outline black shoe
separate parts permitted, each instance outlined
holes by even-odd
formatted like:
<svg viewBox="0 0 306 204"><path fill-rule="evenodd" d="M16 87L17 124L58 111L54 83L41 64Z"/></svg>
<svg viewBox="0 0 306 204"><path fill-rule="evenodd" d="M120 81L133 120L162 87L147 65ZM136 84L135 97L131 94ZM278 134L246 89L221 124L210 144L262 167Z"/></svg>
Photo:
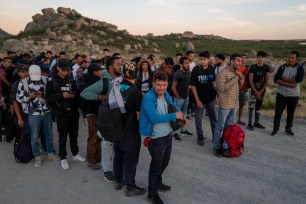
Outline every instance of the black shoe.
<svg viewBox="0 0 306 204"><path fill-rule="evenodd" d="M293 136L295 135L294 132L292 132L291 128L286 128L285 131L288 135Z"/></svg>
<svg viewBox="0 0 306 204"><path fill-rule="evenodd" d="M131 186L127 186L125 193L127 197L136 196L142 195L145 194L146 191L145 188L141 188L135 185Z"/></svg>
<svg viewBox="0 0 306 204"><path fill-rule="evenodd" d="M175 140L176 141L180 142L182 140L178 135L176 132L173 136L173 137Z"/></svg>
<svg viewBox="0 0 306 204"><path fill-rule="evenodd" d="M247 129L251 131L254 131L254 126L252 124L248 124Z"/></svg>
<svg viewBox="0 0 306 204"><path fill-rule="evenodd" d="M271 136L277 136L278 130L274 129L273 128L273 133L272 131Z"/></svg>
<svg viewBox="0 0 306 204"><path fill-rule="evenodd" d="M115 190L121 190L125 185L125 184L124 180L120 180L122 181L116 181L115 188Z"/></svg>
<svg viewBox="0 0 306 204"><path fill-rule="evenodd" d="M166 185L162 183L158 188L159 191L162 192L168 191L171 190L171 186Z"/></svg>
<svg viewBox="0 0 306 204"><path fill-rule="evenodd" d="M150 203L157 204L164 204L164 203L161 199L158 194L153 194L155 195L149 194L147 198Z"/></svg>
<svg viewBox="0 0 306 204"><path fill-rule="evenodd" d="M237 124L241 125L245 125L247 124L242 121L237 121Z"/></svg>
<svg viewBox="0 0 306 204"><path fill-rule="evenodd" d="M104 173L104 176L105 180L111 183L115 182L115 180L113 176L113 173L110 171L108 171Z"/></svg>
<svg viewBox="0 0 306 204"><path fill-rule="evenodd" d="M222 153L221 148L217 149L215 149L215 147L213 152L216 157L221 157L222 155Z"/></svg>
<svg viewBox="0 0 306 204"><path fill-rule="evenodd" d="M265 129L265 127L258 122L259 123L254 123L254 127L262 129Z"/></svg>
<svg viewBox="0 0 306 204"><path fill-rule="evenodd" d="M204 139L202 135L200 135L199 137L198 135L197 141L198 145L203 146L204 146Z"/></svg>
<svg viewBox="0 0 306 204"><path fill-rule="evenodd" d="M194 135L193 134L187 130L183 131L181 131L181 135L190 136Z"/></svg>

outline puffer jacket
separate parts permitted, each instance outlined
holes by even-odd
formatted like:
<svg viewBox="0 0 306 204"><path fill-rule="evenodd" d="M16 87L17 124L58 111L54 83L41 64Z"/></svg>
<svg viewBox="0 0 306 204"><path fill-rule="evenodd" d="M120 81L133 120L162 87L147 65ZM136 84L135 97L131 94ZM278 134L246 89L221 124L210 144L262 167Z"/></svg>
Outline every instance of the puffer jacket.
<svg viewBox="0 0 306 204"><path fill-rule="evenodd" d="M238 97L239 95L239 90L243 85L244 81L243 77L238 80L236 78L236 69L235 71L233 67L228 66L222 70L217 76L216 82L216 86L219 100L218 101L218 107L221 108L228 109L237 108L239 105Z"/></svg>

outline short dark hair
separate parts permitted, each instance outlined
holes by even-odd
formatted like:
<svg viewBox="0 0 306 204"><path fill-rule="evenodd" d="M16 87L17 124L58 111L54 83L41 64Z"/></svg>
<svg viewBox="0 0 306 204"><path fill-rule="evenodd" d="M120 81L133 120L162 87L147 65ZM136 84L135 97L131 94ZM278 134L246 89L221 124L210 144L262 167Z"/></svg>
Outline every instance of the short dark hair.
<svg viewBox="0 0 306 204"><path fill-rule="evenodd" d="M249 57L244 53L240 55L243 57L245 56L247 58Z"/></svg>
<svg viewBox="0 0 306 204"><path fill-rule="evenodd" d="M108 59L107 57L106 64L106 69L109 70L109 67L113 65L115 60L120 59L119 57L109 57Z"/></svg>
<svg viewBox="0 0 306 204"><path fill-rule="evenodd" d="M77 59L79 57L83 57L79 54L76 54L74 58L75 59Z"/></svg>
<svg viewBox="0 0 306 204"><path fill-rule="evenodd" d="M107 52L111 51L110 50L106 48L102 50L104 51L103 52L109 51Z"/></svg>
<svg viewBox="0 0 306 204"><path fill-rule="evenodd" d="M188 50L186 53L187 57L189 54L193 54L194 52L195 51Z"/></svg>
<svg viewBox="0 0 306 204"><path fill-rule="evenodd" d="M184 56L180 53L177 53L176 56Z"/></svg>
<svg viewBox="0 0 306 204"><path fill-rule="evenodd" d="M154 60L155 56L152 54L150 54L147 58L147 59Z"/></svg>
<svg viewBox="0 0 306 204"><path fill-rule="evenodd" d="M235 60L235 58L239 57L243 57L239 54L237 53L235 53L230 56L230 60Z"/></svg>
<svg viewBox="0 0 306 204"><path fill-rule="evenodd" d="M185 60L189 60L188 61L190 60L186 57L181 57L179 61L181 65L183 64Z"/></svg>
<svg viewBox="0 0 306 204"><path fill-rule="evenodd" d="M115 53L111 56L115 57L120 56L120 53Z"/></svg>
<svg viewBox="0 0 306 204"><path fill-rule="evenodd" d="M205 58L209 59L211 55L210 54L208 51L204 51L204 52L199 53L199 57Z"/></svg>
<svg viewBox="0 0 306 204"><path fill-rule="evenodd" d="M46 54L53 54L52 51L48 50L47 52L46 50Z"/></svg>
<svg viewBox="0 0 306 204"><path fill-rule="evenodd" d="M290 54L296 55L296 58L299 58L300 54L299 52L294 50L295 51L291 51Z"/></svg>
<svg viewBox="0 0 306 204"><path fill-rule="evenodd" d="M12 59L9 57L4 57L3 59L3 63L4 62Z"/></svg>
<svg viewBox="0 0 306 204"><path fill-rule="evenodd" d="M215 57L224 61L225 60L225 56L222 54L218 54L216 55L215 56Z"/></svg>
<svg viewBox="0 0 306 204"><path fill-rule="evenodd" d="M153 77L153 82L156 82L157 80L161 81L165 81L168 82L168 78L167 74L163 71L159 71L155 73Z"/></svg>
<svg viewBox="0 0 306 204"><path fill-rule="evenodd" d="M165 57L164 63L167 65L174 65L174 62L172 58L171 57L167 57L166 59Z"/></svg>
<svg viewBox="0 0 306 204"><path fill-rule="evenodd" d="M66 52L62 51L58 54L61 55L66 55Z"/></svg>
<svg viewBox="0 0 306 204"><path fill-rule="evenodd" d="M267 57L267 53L263 51L258 51L257 53L257 57L261 57L259 56L263 57Z"/></svg>

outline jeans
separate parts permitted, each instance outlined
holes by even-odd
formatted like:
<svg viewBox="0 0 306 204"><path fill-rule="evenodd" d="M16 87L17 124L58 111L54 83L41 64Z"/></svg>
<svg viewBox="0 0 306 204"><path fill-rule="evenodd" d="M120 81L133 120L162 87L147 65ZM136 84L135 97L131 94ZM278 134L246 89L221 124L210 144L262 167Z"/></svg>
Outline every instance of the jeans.
<svg viewBox="0 0 306 204"><path fill-rule="evenodd" d="M174 97L174 103L175 105L179 110L180 111L186 116L187 114L187 109L189 102L189 97L185 98L186 99L180 98L182 99L176 99L178 98ZM184 127L182 127L181 130L183 132L187 129Z"/></svg>
<svg viewBox="0 0 306 204"><path fill-rule="evenodd" d="M215 126L217 121L216 116L215 104L215 100L208 103L204 104L203 104L208 114L211 126L212 135L214 135ZM204 109L199 109L196 105L195 108L195 123L197 135L200 136L200 135L203 136L202 121L203 117Z"/></svg>
<svg viewBox="0 0 306 204"><path fill-rule="evenodd" d="M70 146L73 157L74 156L79 153L78 143L77 140L78 136L79 120L79 114L80 113L76 112L71 116L67 117L63 116L60 116L56 118L57 124L57 128L59 135L59 156L61 160L66 159L67 153L66 148L67 138L69 133L70 142Z"/></svg>
<svg viewBox="0 0 306 204"><path fill-rule="evenodd" d="M43 115L29 115L29 120L28 118L31 134L31 144L33 156L36 157L40 156L40 150L38 141L40 134L41 130L43 130L44 141L45 141L47 153L53 153L53 144L52 125L53 123L52 118L52 114L53 113L49 112Z"/></svg>
<svg viewBox="0 0 306 204"><path fill-rule="evenodd" d="M222 131L228 126L231 125L233 125L235 120L235 115L236 109L232 108L233 109L228 109L218 108L218 118L214 133L213 144L215 149L219 149L221 147L221 143L220 139Z"/></svg>
<svg viewBox="0 0 306 204"><path fill-rule="evenodd" d="M139 156L141 144L141 138L139 134L139 130L128 130L127 135L127 137L124 137L121 141L117 142L114 142L114 152L115 152L114 156L113 169L114 177L116 181L120 181L124 178L125 183L127 186L131 186L135 184L135 178L137 165L139 160Z"/></svg>
<svg viewBox="0 0 306 204"><path fill-rule="evenodd" d="M150 140L148 145L148 149L151 156L151 160L149 172L149 194L157 194L158 187L162 184L162 175L168 164L170 159L172 147L172 138L171 133L170 135L163 137L155 139Z"/></svg>
<svg viewBox="0 0 306 204"><path fill-rule="evenodd" d="M101 140L97 135L97 128L96 124L97 116L95 115L88 115L87 118L88 126L88 130L87 149L87 159L88 163L92 163L92 164L101 162Z"/></svg>
<svg viewBox="0 0 306 204"><path fill-rule="evenodd" d="M278 130L280 126L281 117L284 110L287 105L287 112L286 129L290 129L292 127L293 123L294 115L296 107L298 103L299 97L286 97L280 94L277 94L276 100L276 104L274 120L274 130Z"/></svg>
<svg viewBox="0 0 306 204"><path fill-rule="evenodd" d="M112 171L113 169L113 161L114 155L113 142L108 142L110 141L103 140L102 145L102 163L103 171L105 172Z"/></svg>

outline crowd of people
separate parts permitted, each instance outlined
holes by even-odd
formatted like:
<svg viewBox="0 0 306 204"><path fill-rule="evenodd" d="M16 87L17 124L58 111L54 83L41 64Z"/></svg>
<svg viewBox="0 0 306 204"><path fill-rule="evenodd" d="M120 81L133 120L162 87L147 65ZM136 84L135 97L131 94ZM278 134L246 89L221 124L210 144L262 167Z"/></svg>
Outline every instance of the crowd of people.
<svg viewBox="0 0 306 204"><path fill-rule="evenodd" d="M63 50L57 56L51 51L43 52L35 57L31 52L18 55L12 51L7 51L7 56L1 59L0 72L0 80L1 106L9 110L16 119L16 127L22 130L31 148L35 167L41 167L44 160L59 161L63 170L71 168L67 158L66 144L68 135L73 160L87 163L88 167L94 170L102 168L104 172L104 178L109 182L115 182L115 189L119 190L126 186L126 196L144 195L146 189L135 185L135 177L139 157L142 135L151 157L148 182L148 199L154 203L164 203L157 192L162 191L169 191L172 187L165 184L162 177L171 157L172 140L182 141L182 135L189 136L196 134L198 145L203 146L207 137L204 133L202 125L203 115L209 116L213 146L213 154L218 157L222 156L220 139L224 129L231 124L247 125L247 130L266 129L260 122L260 112L265 94L271 69L265 62L267 55L264 51L257 52L256 63L248 67L248 56L244 54L232 54L227 63L224 54L211 55L207 50L198 54L199 64L195 63L195 53L187 50L186 55L177 52L175 59L168 57L158 66L154 55L136 57L128 61L124 61L120 53L111 54L109 49L103 49L103 58L99 59L94 55L89 56L76 54L71 61ZM287 105L286 133L293 136L292 128L295 110L299 100L300 86L304 76L304 67L298 64L299 52L291 51L286 63L278 68L273 80L277 85L277 91L274 126L270 136L276 136L280 127L280 122L283 111ZM114 109L118 108L127 119L122 138L107 134L108 128L105 121L104 107ZM81 114L88 122L88 137L85 157L79 154L78 140L79 118ZM54 121L57 125L58 137L58 152L54 148L54 142L52 128ZM177 120L184 121L180 130L173 131L171 123ZM242 121L243 109L248 103L248 122ZM185 126L193 120L196 131L192 133ZM177 109L173 113L168 109L173 104ZM253 111L256 117L253 123ZM236 110L238 117L236 121Z"/></svg>

